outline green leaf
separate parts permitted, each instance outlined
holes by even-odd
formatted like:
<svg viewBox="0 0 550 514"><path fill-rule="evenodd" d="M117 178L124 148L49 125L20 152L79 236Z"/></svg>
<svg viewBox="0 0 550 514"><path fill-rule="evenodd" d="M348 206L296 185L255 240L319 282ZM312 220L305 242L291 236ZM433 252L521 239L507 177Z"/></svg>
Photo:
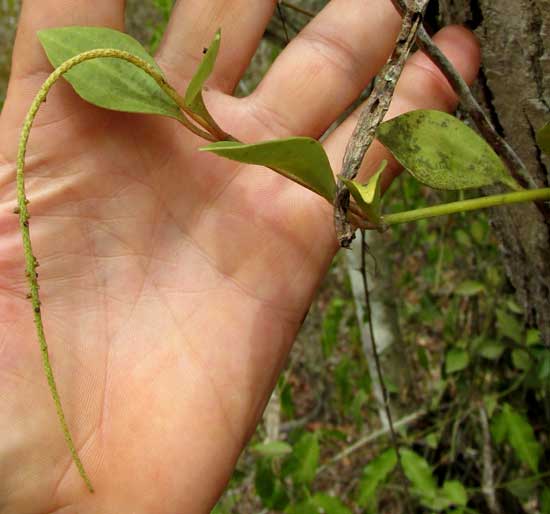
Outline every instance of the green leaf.
<svg viewBox="0 0 550 514"><path fill-rule="evenodd" d="M318 513L331 514L352 514L351 510L349 509L337 498L324 493L316 493L311 499L311 503L319 509Z"/></svg>
<svg viewBox="0 0 550 514"><path fill-rule="evenodd" d="M501 309L497 309L496 313L497 315L497 327L498 331L501 335L509 338L519 344L522 344L523 334L523 327L517 319L513 316L509 314L505 311Z"/></svg>
<svg viewBox="0 0 550 514"><path fill-rule="evenodd" d="M461 482L454 480L449 481L445 481L441 490L440 491L440 495L444 497L448 502L447 507L451 505L460 506L466 506L468 499L467 491Z"/></svg>
<svg viewBox="0 0 550 514"><path fill-rule="evenodd" d="M470 233L477 244L481 245L485 242L486 234L487 233L486 226L478 220L474 220L471 222Z"/></svg>
<svg viewBox="0 0 550 514"><path fill-rule="evenodd" d="M271 462L269 459L259 459L256 463L256 470L254 479L256 492L264 505L269 506L275 490L275 486L276 478L273 472Z"/></svg>
<svg viewBox="0 0 550 514"><path fill-rule="evenodd" d="M513 299L509 299L506 303L507 308L513 313L515 314L522 315L524 314L523 310Z"/></svg>
<svg viewBox="0 0 550 514"><path fill-rule="evenodd" d="M486 186L501 182L516 190L517 185L500 159L488 144L471 129L456 118L443 112L431 110L417 110L402 115L380 125L377 131L377 137L392 153L401 164L419 181L433 188L448 190L455 190Z"/></svg>
<svg viewBox="0 0 550 514"><path fill-rule="evenodd" d="M353 418L355 423L359 430L361 429L364 423L364 419L363 406L367 404L369 399L369 395L365 391L364 389L359 389L355 395L352 402L349 410L350 414Z"/></svg>
<svg viewBox="0 0 550 514"><path fill-rule="evenodd" d="M336 391L339 397L339 407L341 408L348 409L352 404L354 397L354 385L352 385L351 372L352 362L348 356L343 356L333 372L333 380L336 387Z"/></svg>
<svg viewBox="0 0 550 514"><path fill-rule="evenodd" d="M537 376L540 381L545 382L550 379L550 350L544 350L539 358L537 369Z"/></svg>
<svg viewBox="0 0 550 514"><path fill-rule="evenodd" d="M441 435L436 432L432 432L425 437L425 442L427 446L431 449L437 449L437 448L439 444L440 436Z"/></svg>
<svg viewBox="0 0 550 514"><path fill-rule="evenodd" d="M295 412L295 408L294 404L292 387L290 383L283 378L281 378L279 386L280 393L281 409L282 412L285 417L290 418L294 417Z"/></svg>
<svg viewBox="0 0 550 514"><path fill-rule="evenodd" d="M541 129L537 131L536 138L537 143L540 149L546 154L550 157L550 122L547 122Z"/></svg>
<svg viewBox="0 0 550 514"><path fill-rule="evenodd" d="M211 119L203 100L202 90L205 83L212 73L219 51L221 40L221 30L218 29L195 74L191 80L186 91L184 100L186 105L191 110L205 119Z"/></svg>
<svg viewBox="0 0 550 514"><path fill-rule="evenodd" d="M329 495L325 493L317 493L306 500L288 507L285 511L285 514L352 514L352 511L345 506L338 498Z"/></svg>
<svg viewBox="0 0 550 514"><path fill-rule="evenodd" d="M519 349L515 349L512 353L512 362L515 368L520 370L525 371L531 368L532 364L531 358L527 352Z"/></svg>
<svg viewBox="0 0 550 514"><path fill-rule="evenodd" d="M280 479L276 477L273 471L270 459L260 459L256 462L255 485L256 493L260 498L263 505L271 509L282 510L288 503L288 496L284 487Z"/></svg>
<svg viewBox="0 0 550 514"><path fill-rule="evenodd" d="M358 488L357 503L363 508L371 506L375 503L376 493L379 486L384 483L397 464L397 458L395 450L393 448L385 451L372 460L364 469Z"/></svg>
<svg viewBox="0 0 550 514"><path fill-rule="evenodd" d="M427 351L424 347L418 346L417 349L417 356L419 363L422 367L423 369L428 370L429 370L430 362L428 350Z"/></svg>
<svg viewBox="0 0 550 514"><path fill-rule="evenodd" d="M229 141L214 143L200 149L235 161L266 166L322 196L332 203L336 186L332 170L326 154L321 144L316 140L305 137L294 137L286 139L268 141L254 144L247 144Z"/></svg>
<svg viewBox="0 0 550 514"><path fill-rule="evenodd" d="M489 417L491 419L496 408L498 405L498 396L495 394L486 394L488 395L484 395L483 400L485 408Z"/></svg>
<svg viewBox="0 0 550 514"><path fill-rule="evenodd" d="M435 499L431 499L421 498L421 504L431 510L439 512L448 509L449 507L458 505L463 506L467 501L467 495L461 483L453 480L449 482L445 482L444 488L446 484L448 489L442 488L437 491L437 495ZM453 513L461 512L461 510L454 510ZM457 502L465 502L463 504Z"/></svg>
<svg viewBox="0 0 550 514"><path fill-rule="evenodd" d="M528 329L526 337L526 344L529 346L535 345L541 342L541 335L539 330L537 329Z"/></svg>
<svg viewBox="0 0 550 514"><path fill-rule="evenodd" d="M384 160L378 170L369 180L365 185L363 185L355 181L343 178L341 179L348 188L351 194L369 221L376 224L380 221L381 209L381 180L382 174L388 163Z"/></svg>
<svg viewBox="0 0 550 514"><path fill-rule="evenodd" d="M318 507L311 502L311 499L289 506L285 511L284 510L285 514L320 514Z"/></svg>
<svg viewBox="0 0 550 514"><path fill-rule="evenodd" d="M502 411L507 427L508 441L521 461L529 466L533 472L537 472L539 460L542 452L542 448L535 437L533 429L526 417L513 409L509 404L505 404Z"/></svg>
<svg viewBox="0 0 550 514"><path fill-rule="evenodd" d="M183 117L178 106L147 73L129 62L115 58L97 58L77 65L64 75L77 93L85 100L100 107L118 111L139 113L158 114L181 120ZM161 73L160 69L140 43L127 34L108 28L71 26L67 27L42 30L38 32L38 37L51 63L57 67L67 60L85 51L104 48L112 48L126 51L144 60Z"/></svg>
<svg viewBox="0 0 550 514"><path fill-rule="evenodd" d="M455 294L462 296L470 297L471 296L475 296L485 291L485 287L482 283L470 280L467 280L458 285L455 290Z"/></svg>
<svg viewBox="0 0 550 514"><path fill-rule="evenodd" d="M526 477L524 478L519 478L505 484L505 489L513 495L522 503L527 503L532 500L536 493L537 485L538 480L533 480L533 477Z"/></svg>
<svg viewBox="0 0 550 514"><path fill-rule="evenodd" d="M283 474L286 476L291 476L295 484L306 484L311 482L315 477L319 463L320 451L318 440L316 435L312 433L305 433L294 446L293 453L283 465Z"/></svg>
<svg viewBox="0 0 550 514"><path fill-rule="evenodd" d="M405 474L413 486L413 491L428 501L433 500L437 497L438 488L430 466L425 459L411 450L407 449L400 450L402 463Z"/></svg>
<svg viewBox="0 0 550 514"><path fill-rule="evenodd" d="M461 229L460 229L456 231L454 235L457 242L461 245L467 248L471 248L472 246L472 242L470 237L468 233Z"/></svg>
<svg viewBox="0 0 550 514"><path fill-rule="evenodd" d="M286 455L292 453L292 448L289 444L282 441L270 441L263 443L257 444L251 447L252 451L266 457L278 457Z"/></svg>
<svg viewBox="0 0 550 514"><path fill-rule="evenodd" d="M449 374L461 371L467 367L469 363L469 356L466 350L458 348L454 348L450 350L446 353L445 367L446 373Z"/></svg>
<svg viewBox="0 0 550 514"><path fill-rule="evenodd" d="M492 340L486 340L481 342L476 351L483 357L490 360L498 360L504 351L505 347L502 343Z"/></svg>
<svg viewBox="0 0 550 514"><path fill-rule="evenodd" d="M507 438L508 432L508 428L506 416L501 412L491 420L491 433L494 440L496 444L501 444Z"/></svg>
<svg viewBox="0 0 550 514"><path fill-rule="evenodd" d="M321 342L324 357L327 358L331 355L337 343L340 324L343 316L345 302L340 298L333 298L331 301L326 311L322 324Z"/></svg>
<svg viewBox="0 0 550 514"><path fill-rule="evenodd" d="M549 487L545 487L542 492L540 496L540 513L543 514L550 514L550 489Z"/></svg>

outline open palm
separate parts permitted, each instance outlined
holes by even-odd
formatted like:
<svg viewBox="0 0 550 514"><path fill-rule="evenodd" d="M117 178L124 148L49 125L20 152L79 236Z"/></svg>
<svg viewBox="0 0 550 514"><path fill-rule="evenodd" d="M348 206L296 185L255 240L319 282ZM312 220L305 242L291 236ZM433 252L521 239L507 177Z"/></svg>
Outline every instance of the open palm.
<svg viewBox="0 0 550 514"><path fill-rule="evenodd" d="M88 494L66 449L43 373L29 305L18 222L11 212L15 204L15 156L20 128L28 106L50 69L34 33L41 27L71 25L100 25L123 29L123 0L27 0L23 5L8 96L0 125L0 513L157 514L208 513L223 489L242 448L253 431L315 291L336 250L331 208L324 200L265 169L240 165L195 151L202 142L172 120L103 111L81 101L65 82L58 84L50 94L31 134L26 170L33 243L39 262L44 321L55 373L70 428L97 493ZM224 31L223 47L205 100L221 126L244 142L293 135L319 136L355 99L389 55L401 21L389 0L334 0L283 53L256 92L243 100L229 96L253 53L276 3L272 0L180 0L157 58L172 85L181 91L194 70L203 48L219 25ZM392 108L393 115L414 108L453 109L455 95L424 55L415 55L407 67ZM477 70L478 48L468 31L452 27L438 35L438 43L470 81ZM325 143L335 170L338 166L355 121L349 119ZM386 156L378 146L370 153L364 174Z"/></svg>

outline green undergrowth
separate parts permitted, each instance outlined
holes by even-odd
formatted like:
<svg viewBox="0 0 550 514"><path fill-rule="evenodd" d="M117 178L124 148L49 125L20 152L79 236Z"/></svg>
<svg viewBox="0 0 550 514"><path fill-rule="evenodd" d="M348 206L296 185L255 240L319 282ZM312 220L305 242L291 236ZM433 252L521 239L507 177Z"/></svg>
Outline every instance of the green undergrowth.
<svg viewBox="0 0 550 514"><path fill-rule="evenodd" d="M418 420L397 431L411 502L411 512L487 513L487 499L482 490L484 435L481 419L483 410L488 419L495 493L505 512L546 513L550 505L550 472L547 449L550 420L550 354L542 345L537 331L524 325L524 316L504 272L486 213L476 213L420 222L413 227L401 226L390 236L380 235L372 245L373 254L387 256L388 263L375 279L384 293L379 296L397 316L391 329L398 338L383 355L384 376L390 392L394 421L419 412ZM361 341L346 268L346 259L339 255L324 283L293 350L268 411L280 409L279 443L265 442L271 414L266 417L243 456L225 495L215 509L215 514L273 512L295 514L402 513L407 501L389 437L384 435L333 463L334 457L382 427ZM436 193L403 176L392 187L389 210L402 210L459 198L456 193Z"/></svg>

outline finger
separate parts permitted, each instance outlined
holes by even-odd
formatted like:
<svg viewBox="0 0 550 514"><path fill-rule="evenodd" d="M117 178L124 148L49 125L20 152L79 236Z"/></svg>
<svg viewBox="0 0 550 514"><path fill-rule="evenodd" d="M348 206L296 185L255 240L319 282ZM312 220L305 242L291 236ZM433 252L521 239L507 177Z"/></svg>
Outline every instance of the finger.
<svg viewBox="0 0 550 514"><path fill-rule="evenodd" d="M434 109L451 112L456 109L458 98L449 83L433 62L422 52L418 52L408 60L396 89L395 95L386 119L390 119L403 113L417 109ZM473 83L478 72L480 61L480 50L478 41L472 33L463 27L451 26L443 29L435 36L434 41L449 59L468 83ZM356 125L361 109L359 108L327 139L325 146L336 169L339 170L347 144ZM368 153L359 174L360 179L372 175L383 159L388 160L389 165L384 175L384 184L386 188L396 175L400 173L401 168L381 144L375 141Z"/></svg>
<svg viewBox="0 0 550 514"><path fill-rule="evenodd" d="M256 91L247 99L250 112L259 121L261 136L280 137L288 134L319 136L358 96L390 55L400 26L400 17L390 0L333 0L321 12L292 42L276 61Z"/></svg>
<svg viewBox="0 0 550 514"><path fill-rule="evenodd" d="M97 0L93 2L85 0L24 0L18 25L12 60L12 69L8 86L6 101L0 117L0 129L9 129L4 133L8 148L14 148L14 141L18 136L17 132L35 95L43 82L52 71L52 66L49 62L36 34L39 30L50 27L58 27L72 25L83 25L106 26L120 30L124 29L124 0ZM84 104L71 90L69 85L61 80L52 90L48 97L48 102L41 108L39 122L35 123L35 127L52 123L64 119Z"/></svg>
<svg viewBox="0 0 550 514"><path fill-rule="evenodd" d="M256 0L252 2L248 0L181 0L176 5L157 55L157 59L165 71L171 81L182 83L188 81L193 75L203 55L203 48L208 46L218 28L222 28L222 41L219 54L214 71L208 83L210 87L231 93L246 69L258 45L267 24L273 12L276 0Z"/></svg>
<svg viewBox="0 0 550 514"><path fill-rule="evenodd" d="M11 81L51 71L51 65L48 61L36 35L37 31L45 28L72 25L83 25L106 26L122 30L124 26L124 0L96 0L92 3L88 0L24 0L18 26L13 55Z"/></svg>

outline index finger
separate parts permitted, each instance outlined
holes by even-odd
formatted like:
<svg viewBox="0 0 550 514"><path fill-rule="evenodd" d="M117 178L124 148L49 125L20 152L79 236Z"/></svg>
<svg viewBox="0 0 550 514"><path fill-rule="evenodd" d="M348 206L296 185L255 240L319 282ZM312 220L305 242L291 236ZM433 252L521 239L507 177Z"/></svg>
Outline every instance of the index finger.
<svg viewBox="0 0 550 514"><path fill-rule="evenodd" d="M24 0L18 24L12 60L12 66L11 81L51 71L51 67L41 47L36 34L41 29L71 25L106 26L120 30L124 30L124 0L96 0L92 2L85 0Z"/></svg>
<svg viewBox="0 0 550 514"><path fill-rule="evenodd" d="M93 2L85 0L24 0L18 24L12 59L12 67L9 81L6 101L1 114L2 126L16 128L20 126L29 107L41 84L52 71L52 66L49 62L37 36L37 32L42 29L72 25L85 25L106 26L120 30L124 30L124 0L97 0ZM59 98L67 99L68 84L65 90L57 88L54 96L49 103L49 112L56 112L58 116L71 109L65 102L57 102Z"/></svg>

